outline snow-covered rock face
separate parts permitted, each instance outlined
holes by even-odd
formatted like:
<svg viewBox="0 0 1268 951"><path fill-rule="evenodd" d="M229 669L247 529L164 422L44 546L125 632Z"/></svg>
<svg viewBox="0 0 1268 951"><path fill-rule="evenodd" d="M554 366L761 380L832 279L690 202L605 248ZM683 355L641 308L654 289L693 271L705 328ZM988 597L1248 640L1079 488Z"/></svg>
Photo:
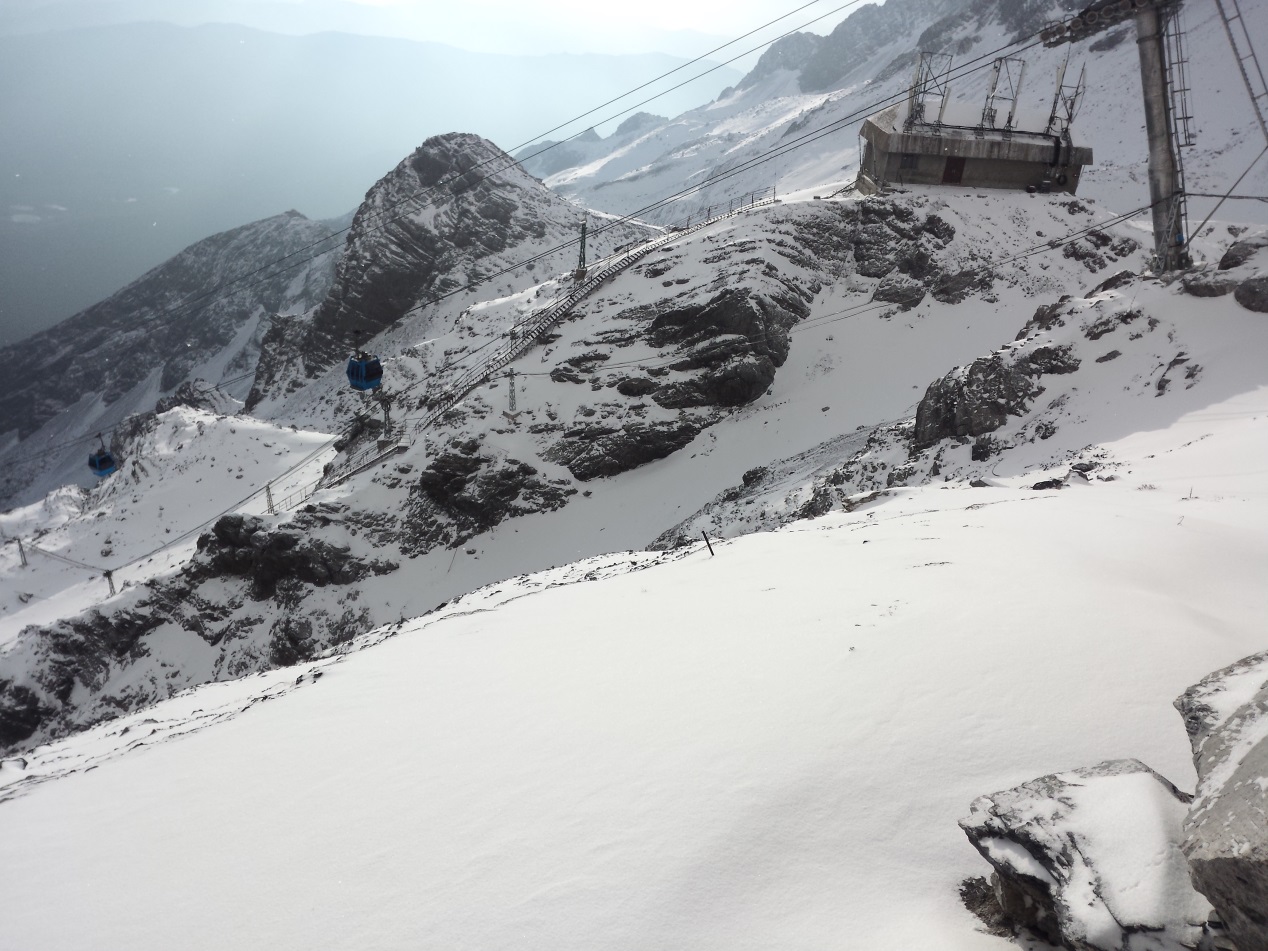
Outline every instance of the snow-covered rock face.
<svg viewBox="0 0 1268 951"><path fill-rule="evenodd" d="M321 300L330 288L339 251L328 227L292 211L199 241L114 295L52 328L0 351L0 364L22 369L0 377L0 437L16 437L0 451L0 510L16 502L31 501L29 487L46 485L41 473L66 480L86 471L84 460L92 446L81 437L112 428L128 414L152 410L156 401L196 375L215 384L229 379L228 394L245 397L258 355L263 322L272 314L303 312ZM73 440L81 440L65 453L60 447ZM51 442L56 450L45 454L39 450ZM281 259L286 265L269 267Z"/></svg>
<svg viewBox="0 0 1268 951"><path fill-rule="evenodd" d="M1119 760L1038 778L1014 789L981 797L972 803L970 815L959 823L976 849L994 868L995 895L1007 919L1073 951L1173 951L1197 946L1210 906L1189 884L1188 870L1180 846L1180 829L1189 799L1157 773L1136 760Z"/></svg>
<svg viewBox="0 0 1268 951"><path fill-rule="evenodd" d="M355 349L428 303L530 261L529 271L540 267L550 274L576 262L581 210L542 186L495 146L475 135L457 133L430 138L374 186L356 213L331 293L308 319L279 325L265 337L259 372L246 405L263 415L275 411L276 401L322 373ZM620 224L607 230L594 249L608 248L653 234L649 228Z"/></svg>
<svg viewBox="0 0 1268 951"><path fill-rule="evenodd" d="M1240 951L1265 951L1268 947L1268 715L1268 653L1260 653L1215 672L1187 690L1175 703L1188 729L1198 776L1197 792L1184 824L1184 850L1189 862L1195 886L1211 901Z"/></svg>

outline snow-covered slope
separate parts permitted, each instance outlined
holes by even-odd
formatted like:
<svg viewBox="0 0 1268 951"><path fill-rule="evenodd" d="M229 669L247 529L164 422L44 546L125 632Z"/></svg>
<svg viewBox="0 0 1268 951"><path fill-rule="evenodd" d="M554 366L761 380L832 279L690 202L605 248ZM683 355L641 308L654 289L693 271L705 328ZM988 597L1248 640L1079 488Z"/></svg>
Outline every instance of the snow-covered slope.
<svg viewBox="0 0 1268 951"><path fill-rule="evenodd" d="M979 489L960 483L899 490L885 502L766 533L654 555L615 555L493 585L425 617L370 634L377 647L196 692L27 755L0 767L8 801L0 805L7 936L20 947L168 948L175 933L187 948L394 946L605 948L688 946L693 948L1002 949L1015 945L983 933L956 897L959 881L986 868L955 825L978 794L1110 757L1137 756L1183 787L1193 785L1185 731L1169 700L1207 671L1262 647L1268 501L1260 474L1268 463L1268 379L1236 350L1264 350L1266 325L1219 312L1179 318L1194 349L1225 354L1206 369L1230 381L1224 392L1199 402L1196 386L1166 425L1119 433L1101 447L1126 464L1117 480L1036 493L1031 474Z"/></svg>
<svg viewBox="0 0 1268 951"><path fill-rule="evenodd" d="M1073 130L1093 147L1095 160L1082 177L1079 193L1124 211L1148 203L1147 154L1137 52L1130 23L1088 43L1052 49L1030 44L1022 51L1011 44L1086 4L1013 2L933 3L891 1L858 9L829 36L806 44L787 40L773 48L747 79L714 102L646 130L633 142L619 142L605 154L588 154L584 163L552 173L546 183L590 206L623 214L646 208L648 220L668 222L776 184L781 192L815 187L825 192L853 180L858 166L857 130L863 118L904 97L917 49L952 54L951 99L981 109L995 55L1021 55L1027 62L1019 109L1028 122L1042 128L1051 108L1058 66L1070 56L1070 81L1086 63L1088 87ZM1265 145L1214 4L1189 4L1182 11L1197 146L1183 152L1188 190L1196 195L1225 194ZM1261 195L1268 191L1268 162L1260 162L1239 187L1239 194ZM1244 12L1251 37L1268 32L1268 5L1246 4ZM1268 223L1262 202L1240 202L1228 218ZM1191 226L1196 227L1216 203L1214 196L1190 199ZM649 207L685 189L691 193L676 202Z"/></svg>
<svg viewBox="0 0 1268 951"><path fill-rule="evenodd" d="M403 322L375 342L388 361L395 421L410 439L386 464L313 498L314 512L293 525L231 526L178 577L103 606L103 616L86 627L31 628L3 660L16 722L9 741L31 742L156 699L189 681L155 670L158 660L143 651L103 652L100 643L210 644L219 651L215 679L309 656L372 626L425 611L482 583L608 551L645 546L752 470L851 430L908 413L930 380L1012 337L1037 305L1120 264L1139 265L1143 256L1125 228L1118 238L1077 239L1068 253L1050 252L1043 237L1084 230L1107 218L1091 206L1057 198L961 197L934 192L896 200L786 201L728 219L666 246L605 284L547 339L514 362L516 406L512 410L506 377L494 378L427 430L415 429L426 417L427 394L507 338L526 311L566 289L558 279L463 310L453 324L429 314ZM356 408L336 367L276 405L328 432L340 428ZM311 544L321 560L337 548L359 567L277 588L266 550ZM1001 226L1031 236L1046 253L1014 263L997 236ZM297 628L289 618L304 596L336 599L326 621ZM350 454L374 437L371 430L340 445ZM413 578L404 589L391 569L409 564ZM66 693L66 669L74 669L81 689ZM84 653L94 656L92 676L82 674ZM333 578L336 591L318 593Z"/></svg>

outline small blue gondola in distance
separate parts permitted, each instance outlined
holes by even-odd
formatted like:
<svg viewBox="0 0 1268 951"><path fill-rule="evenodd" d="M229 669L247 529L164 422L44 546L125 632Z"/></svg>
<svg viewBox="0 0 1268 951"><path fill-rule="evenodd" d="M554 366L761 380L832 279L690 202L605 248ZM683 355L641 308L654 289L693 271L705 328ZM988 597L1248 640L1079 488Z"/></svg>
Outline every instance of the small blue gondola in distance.
<svg viewBox="0 0 1268 951"><path fill-rule="evenodd" d="M117 471L117 464L113 454L104 448L90 454L88 462L89 467L93 474L99 478L104 478Z"/></svg>
<svg viewBox="0 0 1268 951"><path fill-rule="evenodd" d="M350 358L347 367L347 376L351 386L360 391L373 391L382 385L383 370L379 358L363 352L359 352Z"/></svg>

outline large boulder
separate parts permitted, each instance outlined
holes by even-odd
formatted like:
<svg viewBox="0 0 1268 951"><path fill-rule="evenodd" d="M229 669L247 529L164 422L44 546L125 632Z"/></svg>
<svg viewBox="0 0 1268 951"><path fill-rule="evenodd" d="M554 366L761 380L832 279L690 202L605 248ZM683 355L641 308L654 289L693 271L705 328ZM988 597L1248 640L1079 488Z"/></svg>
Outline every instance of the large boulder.
<svg viewBox="0 0 1268 951"><path fill-rule="evenodd" d="M1239 283L1234 291L1234 298L1243 307L1249 310L1260 313L1268 313L1268 277L1261 276L1249 278Z"/></svg>
<svg viewBox="0 0 1268 951"><path fill-rule="evenodd" d="M1198 776L1196 795L1184 824L1183 848L1189 862L1193 884L1212 902L1240 951L1268 951L1268 705L1268 651L1247 658L1206 677L1175 701L1188 730Z"/></svg>
<svg viewBox="0 0 1268 951"><path fill-rule="evenodd" d="M1168 951L1197 946L1210 906L1190 885L1187 865L1180 847L1182 826L1189 798L1158 774L1137 760L1117 760L1038 778L1013 789L978 798L960 824L976 849L992 865L995 896L1006 919L1072 951Z"/></svg>

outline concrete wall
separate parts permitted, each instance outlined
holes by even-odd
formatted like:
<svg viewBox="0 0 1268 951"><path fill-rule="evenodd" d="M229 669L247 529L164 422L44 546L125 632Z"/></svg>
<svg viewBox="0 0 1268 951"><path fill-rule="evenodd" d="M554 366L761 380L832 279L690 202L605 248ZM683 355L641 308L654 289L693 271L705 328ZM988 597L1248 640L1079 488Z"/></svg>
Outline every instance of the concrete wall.
<svg viewBox="0 0 1268 951"><path fill-rule="evenodd" d="M1052 191L1076 193L1083 165L1091 161L1091 149L1063 145L1060 156L1062 164L1055 167L1051 164L1057 153L1053 140L1036 136L1005 138L997 133L980 136L956 134L940 135L909 133L878 128L868 120L862 129L865 145L859 185L866 190L885 185L916 184L971 188L1038 189L1047 180ZM945 181L948 168L952 170L952 180L958 163L964 163L957 181Z"/></svg>

